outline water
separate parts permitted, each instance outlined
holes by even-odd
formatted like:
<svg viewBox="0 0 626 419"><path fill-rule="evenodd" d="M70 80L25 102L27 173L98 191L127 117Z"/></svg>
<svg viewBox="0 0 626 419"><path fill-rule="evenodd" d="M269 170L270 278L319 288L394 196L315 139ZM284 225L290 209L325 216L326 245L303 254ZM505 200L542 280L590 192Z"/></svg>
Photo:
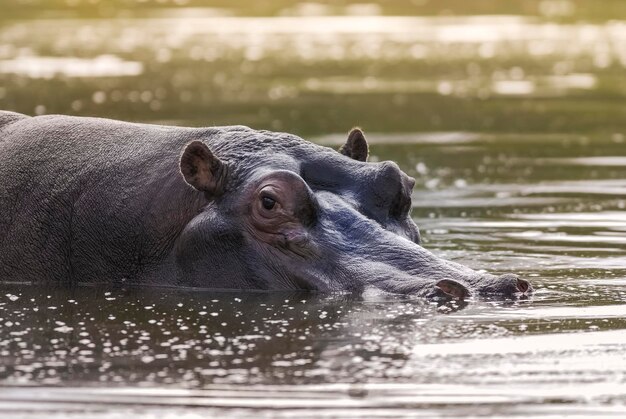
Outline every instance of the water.
<svg viewBox="0 0 626 419"><path fill-rule="evenodd" d="M416 180L412 215L423 232L424 245L445 258L497 273L515 272L532 281L537 291L531 298L517 301L472 300L465 304L433 304L411 296L220 293L166 289L0 286L0 415L8 417L191 417L224 416L379 417L426 416L623 417L626 410L626 211L626 11L610 0L598 9L578 2L542 1L533 9L498 9L492 17L461 2L448 2L458 16L410 16L415 10L373 5L331 10L315 4L283 5L277 11L238 2L230 9L135 9L122 13L83 8L75 15L60 2L45 10L12 7L0 20L0 108L29 113L70 113L185 125L245 124L258 128L290 131L325 145L339 146L350 126L359 124L367 131L373 160L394 160ZM432 5L423 3L425 14L437 14Z"/></svg>

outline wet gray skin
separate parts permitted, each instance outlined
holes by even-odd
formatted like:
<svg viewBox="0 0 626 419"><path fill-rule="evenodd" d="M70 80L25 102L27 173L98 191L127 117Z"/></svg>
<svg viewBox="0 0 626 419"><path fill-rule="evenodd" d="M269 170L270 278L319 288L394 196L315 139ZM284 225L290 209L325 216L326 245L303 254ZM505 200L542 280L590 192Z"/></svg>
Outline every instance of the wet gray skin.
<svg viewBox="0 0 626 419"><path fill-rule="evenodd" d="M340 152L313 144L291 134L252 130L246 127L183 128L135 124L101 119L54 116L29 117L7 112L0 114L0 248L0 278L5 281L148 284L221 289L360 291L371 288L393 293L409 293L434 298L465 298L471 295L519 296L533 291L528 282L510 274L498 277L478 272L436 256L421 246L418 228L410 218L411 192L415 181L400 170L394 162L367 163L368 146L361 130L353 130Z"/></svg>

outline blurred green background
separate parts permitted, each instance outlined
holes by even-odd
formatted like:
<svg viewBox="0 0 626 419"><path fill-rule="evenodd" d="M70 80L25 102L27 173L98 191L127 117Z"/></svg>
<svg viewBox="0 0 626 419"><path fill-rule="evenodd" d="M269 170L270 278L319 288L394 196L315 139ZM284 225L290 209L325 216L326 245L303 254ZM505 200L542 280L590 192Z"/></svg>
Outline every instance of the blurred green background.
<svg viewBox="0 0 626 419"><path fill-rule="evenodd" d="M285 0L274 1L126 0L0 0L0 108L31 114L59 113L103 116L127 120L188 125L244 124L260 129L284 130L307 136L343 132L357 124L372 132L464 131L506 133L623 133L626 123L626 2L622 0L450 0L301 2Z"/></svg>

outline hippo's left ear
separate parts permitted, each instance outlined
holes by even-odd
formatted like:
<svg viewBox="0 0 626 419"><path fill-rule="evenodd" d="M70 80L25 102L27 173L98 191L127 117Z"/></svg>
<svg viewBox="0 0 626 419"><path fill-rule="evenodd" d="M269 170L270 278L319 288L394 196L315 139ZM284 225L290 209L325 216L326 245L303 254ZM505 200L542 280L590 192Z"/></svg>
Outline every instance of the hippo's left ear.
<svg viewBox="0 0 626 419"><path fill-rule="evenodd" d="M180 170L186 182L197 190L205 192L210 197L220 196L223 191L228 170L226 165L212 153L208 146L201 141L193 141L186 146L180 159Z"/></svg>
<svg viewBox="0 0 626 419"><path fill-rule="evenodd" d="M369 154L368 145L363 133L359 128L354 128L349 132L348 138L346 142L338 151L342 154L347 156L353 159L364 162L367 161L368 155Z"/></svg>

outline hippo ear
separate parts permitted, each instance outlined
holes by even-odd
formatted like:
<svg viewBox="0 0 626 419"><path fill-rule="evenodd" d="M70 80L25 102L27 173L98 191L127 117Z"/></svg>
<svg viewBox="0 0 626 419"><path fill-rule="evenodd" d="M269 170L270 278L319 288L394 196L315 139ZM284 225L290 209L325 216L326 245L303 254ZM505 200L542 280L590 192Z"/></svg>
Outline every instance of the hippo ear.
<svg viewBox="0 0 626 419"><path fill-rule="evenodd" d="M368 145L363 133L359 128L353 128L350 132L347 140L345 144L339 148L339 152L344 155L356 160L364 162L367 161L368 155L369 154Z"/></svg>
<svg viewBox="0 0 626 419"><path fill-rule="evenodd" d="M227 166L211 152L207 145L200 141L193 141L186 146L180 159L180 170L186 182L197 190L207 193L210 197L219 196L223 191L227 173Z"/></svg>

